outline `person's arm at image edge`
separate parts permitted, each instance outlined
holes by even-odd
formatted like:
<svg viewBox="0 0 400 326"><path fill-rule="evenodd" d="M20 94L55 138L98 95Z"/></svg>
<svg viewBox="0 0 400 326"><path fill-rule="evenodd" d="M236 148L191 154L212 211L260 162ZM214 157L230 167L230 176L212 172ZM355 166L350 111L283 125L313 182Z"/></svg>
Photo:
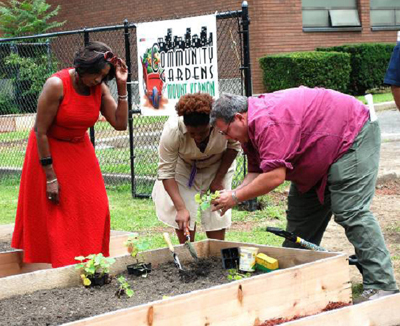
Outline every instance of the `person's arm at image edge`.
<svg viewBox="0 0 400 326"><path fill-rule="evenodd" d="M397 86L393 85L392 84L391 89L394 99L395 103L398 109L400 110L400 86Z"/></svg>

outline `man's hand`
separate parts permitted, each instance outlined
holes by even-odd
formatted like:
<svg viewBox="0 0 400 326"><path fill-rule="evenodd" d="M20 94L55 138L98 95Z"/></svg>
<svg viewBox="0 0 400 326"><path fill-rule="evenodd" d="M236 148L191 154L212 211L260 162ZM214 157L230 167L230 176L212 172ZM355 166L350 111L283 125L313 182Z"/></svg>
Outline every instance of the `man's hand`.
<svg viewBox="0 0 400 326"><path fill-rule="evenodd" d="M219 198L216 199L212 201L213 207L212 211L216 211L220 210L222 217L225 213L225 212L233 207L237 204L232 195L232 191L225 190L221 190Z"/></svg>
<svg viewBox="0 0 400 326"><path fill-rule="evenodd" d="M179 230L183 230L183 231L189 228L190 213L189 212L185 207L184 209L178 210L177 213L176 218L175 220L178 225Z"/></svg>

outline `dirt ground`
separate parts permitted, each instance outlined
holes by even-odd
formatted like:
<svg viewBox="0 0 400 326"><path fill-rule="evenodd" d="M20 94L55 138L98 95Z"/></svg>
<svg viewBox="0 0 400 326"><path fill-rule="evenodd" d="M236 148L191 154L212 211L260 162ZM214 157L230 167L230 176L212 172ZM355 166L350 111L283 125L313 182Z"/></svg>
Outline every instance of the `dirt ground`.
<svg viewBox="0 0 400 326"><path fill-rule="evenodd" d="M400 286L400 178L389 176L378 183L376 193L372 204L371 209L375 216L378 220L385 238L386 244L390 252L397 282ZM327 229L323 239L321 245L330 251L344 252L350 255L354 254L354 249L345 236L344 229L333 221L331 221ZM356 267L351 265L350 270L352 283L354 284L362 282L361 276Z"/></svg>

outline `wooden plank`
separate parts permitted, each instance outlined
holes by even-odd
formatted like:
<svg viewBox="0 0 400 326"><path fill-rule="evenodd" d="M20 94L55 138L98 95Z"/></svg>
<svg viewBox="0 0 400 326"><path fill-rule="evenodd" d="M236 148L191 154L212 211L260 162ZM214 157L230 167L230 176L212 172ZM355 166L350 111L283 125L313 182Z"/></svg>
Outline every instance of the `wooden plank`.
<svg viewBox="0 0 400 326"><path fill-rule="evenodd" d="M12 235L14 228L14 224L9 224L5 225L0 225L0 242L6 242L11 241Z"/></svg>
<svg viewBox="0 0 400 326"><path fill-rule="evenodd" d="M323 259L297 266L207 289L140 306L114 312L67 324L65 325L110 325L115 326L131 324L134 319L136 326L176 326L185 325L202 326L206 325L231 326L251 326L256 325L261 321L272 318L290 316L298 314L310 314L320 311L331 301L351 302L351 289L348 264L346 257L342 254L322 253ZM234 246L239 243L233 243L210 241L210 253L218 254L222 247ZM291 256L297 253L302 259L311 254L316 260L319 255L301 249L301 253L293 249L277 248L279 252L292 251ZM268 252L268 247L256 245L263 251ZM284 265L282 258L278 256Z"/></svg>
<svg viewBox="0 0 400 326"><path fill-rule="evenodd" d="M4 277L21 273L22 255L22 251L12 251L8 252L4 252L0 253L0 277Z"/></svg>
<svg viewBox="0 0 400 326"><path fill-rule="evenodd" d="M127 248L125 247L124 243L132 233L128 232L120 231L111 231L110 242L110 257L114 257L122 255L127 254Z"/></svg>
<svg viewBox="0 0 400 326"><path fill-rule="evenodd" d="M252 326L263 320L293 314L310 314L319 311L331 301L350 302L351 296L348 262L345 255L341 254L314 253L310 251L281 248L276 248L275 253L291 251L290 257L297 254L299 261L306 260L304 264L203 290L197 291L163 300L90 318L69 325L110 325L114 326L132 324L139 326L178 326L183 325ZM74 265L60 268L33 272L3 278L0 283L0 300L14 295L31 293L37 290L66 287L80 284L80 279ZM200 258L214 252L217 256L223 246L233 247L239 243L206 240L194 243ZM172 259L171 254L167 248L144 252L145 259L156 266ZM119 273L126 269L126 265L132 262L132 257L125 255L116 257L116 262L112 267L111 273ZM174 248L184 264L191 257L187 250L181 245ZM269 252L271 247L256 245L264 252ZM281 264L287 264L282 257L279 257Z"/></svg>
<svg viewBox="0 0 400 326"><path fill-rule="evenodd" d="M287 326L370 326L400 326L400 293L397 294L370 301L355 305L346 307L339 309L326 312L320 314L281 324Z"/></svg>
<svg viewBox="0 0 400 326"><path fill-rule="evenodd" d="M13 275L51 268L51 264L27 264L23 263L22 255L22 250L15 250L17 251L4 252L0 252L0 278ZM131 233L123 231L116 231L112 230L110 236L110 256L114 257L126 254L127 250L124 243L127 239ZM13 224L12 227L8 226L5 228L3 228L3 234L5 234L13 228ZM11 233L8 233L11 237Z"/></svg>
<svg viewBox="0 0 400 326"><path fill-rule="evenodd" d="M11 296L29 293L39 290L72 286L79 285L81 281L78 270L77 272L74 265L59 268L35 271L34 272L8 276L9 277L3 277L0 282L0 299L7 298ZM146 261L151 262L154 266L171 260L172 258L170 251L166 248L165 248L142 252ZM112 266L111 273L116 274L126 270L126 266L134 261L130 255L126 255L114 257L116 261ZM183 261L189 259L189 254L183 246L179 246L175 251L179 254ZM199 247L198 253L208 252L208 249L206 249L209 245L208 241L195 244ZM18 287L14 286L19 283Z"/></svg>

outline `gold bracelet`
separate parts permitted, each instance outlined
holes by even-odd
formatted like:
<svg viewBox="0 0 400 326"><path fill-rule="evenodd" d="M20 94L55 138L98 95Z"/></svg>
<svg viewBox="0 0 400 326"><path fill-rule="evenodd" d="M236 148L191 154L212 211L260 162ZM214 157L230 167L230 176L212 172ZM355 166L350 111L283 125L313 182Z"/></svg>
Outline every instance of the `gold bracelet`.
<svg viewBox="0 0 400 326"><path fill-rule="evenodd" d="M57 181L57 178L55 178L49 181L46 181L47 184L51 184Z"/></svg>

